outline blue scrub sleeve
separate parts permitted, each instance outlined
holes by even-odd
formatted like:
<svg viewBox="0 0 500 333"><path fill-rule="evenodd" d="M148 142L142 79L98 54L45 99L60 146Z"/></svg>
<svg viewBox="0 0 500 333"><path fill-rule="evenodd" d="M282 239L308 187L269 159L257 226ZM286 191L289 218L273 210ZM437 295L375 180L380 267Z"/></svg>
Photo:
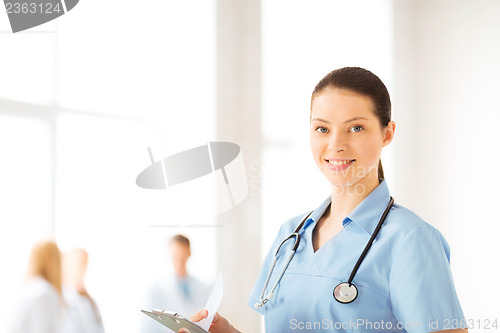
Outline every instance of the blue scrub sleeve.
<svg viewBox="0 0 500 333"><path fill-rule="evenodd" d="M408 332L427 332L465 327L465 320L455 289L449 263L450 253L449 245L439 231L429 225L414 230L405 236L395 249L395 253L390 274L390 299L394 315Z"/></svg>

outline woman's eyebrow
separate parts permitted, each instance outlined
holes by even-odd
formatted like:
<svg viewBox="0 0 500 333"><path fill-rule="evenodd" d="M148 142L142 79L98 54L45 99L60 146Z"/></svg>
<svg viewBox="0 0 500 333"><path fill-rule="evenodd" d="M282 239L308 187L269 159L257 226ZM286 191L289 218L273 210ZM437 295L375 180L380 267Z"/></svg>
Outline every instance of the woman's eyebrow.
<svg viewBox="0 0 500 333"><path fill-rule="evenodd" d="M350 119L349 119L343 122L346 123L347 123L359 120L370 120L364 117L355 117ZM310 120L313 121L318 121L323 122L329 124L331 123L327 120L320 118L314 118Z"/></svg>
<svg viewBox="0 0 500 333"><path fill-rule="evenodd" d="M329 124L330 122L324 119L320 118L312 118L311 121L318 121L323 122Z"/></svg>
<svg viewBox="0 0 500 333"><path fill-rule="evenodd" d="M347 123L359 120L370 120L364 117L355 117L350 119L349 119L344 122L345 123Z"/></svg>

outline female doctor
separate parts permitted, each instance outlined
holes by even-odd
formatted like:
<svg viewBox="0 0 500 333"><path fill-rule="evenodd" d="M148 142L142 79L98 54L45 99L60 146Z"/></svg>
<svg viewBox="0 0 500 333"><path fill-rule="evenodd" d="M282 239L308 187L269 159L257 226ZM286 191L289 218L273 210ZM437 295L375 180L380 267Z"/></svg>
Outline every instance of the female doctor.
<svg viewBox="0 0 500 333"><path fill-rule="evenodd" d="M429 332L433 331L466 332L466 323L455 289L449 265L450 249L442 234L411 211L393 202L385 180L380 159L381 149L392 142L396 125L391 119L391 101L386 87L376 75L362 68L349 67L336 70L328 74L316 85L311 97L310 144L314 161L332 187L331 195L314 210L293 218L283 224L264 262L248 304L265 316L266 332ZM210 328L210 332L238 332L225 318L217 314ZM194 322L207 317L207 311L203 310L191 317ZM287 264L295 244L296 252ZM299 235L282 242L295 232Z"/></svg>

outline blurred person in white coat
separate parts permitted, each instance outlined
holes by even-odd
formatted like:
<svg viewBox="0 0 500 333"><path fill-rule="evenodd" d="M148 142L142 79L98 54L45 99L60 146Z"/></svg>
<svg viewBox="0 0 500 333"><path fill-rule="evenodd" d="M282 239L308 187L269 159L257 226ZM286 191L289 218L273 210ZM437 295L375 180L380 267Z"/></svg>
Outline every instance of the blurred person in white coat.
<svg viewBox="0 0 500 333"><path fill-rule="evenodd" d="M188 273L187 268L187 261L191 255L189 239L182 235L176 235L169 240L168 247L171 257L173 268L173 274L156 282L147 292L146 299L144 306L145 310L160 309L176 312L181 315L186 317L204 307L209 296L210 292L210 288L201 281ZM146 315L141 318L141 333L164 333L169 330Z"/></svg>
<svg viewBox="0 0 500 333"><path fill-rule="evenodd" d="M65 254L63 262L64 282L63 294L67 305L70 322L70 333L104 333L104 329L101 316L96 302L89 294L84 282L88 264L88 254L85 249L77 248Z"/></svg>
<svg viewBox="0 0 500 333"><path fill-rule="evenodd" d="M8 333L67 333L67 318L66 307L62 297L61 256L59 249L56 243L52 241L41 241L32 248L29 263L27 279L23 285L19 295L16 299L16 303L8 325Z"/></svg>

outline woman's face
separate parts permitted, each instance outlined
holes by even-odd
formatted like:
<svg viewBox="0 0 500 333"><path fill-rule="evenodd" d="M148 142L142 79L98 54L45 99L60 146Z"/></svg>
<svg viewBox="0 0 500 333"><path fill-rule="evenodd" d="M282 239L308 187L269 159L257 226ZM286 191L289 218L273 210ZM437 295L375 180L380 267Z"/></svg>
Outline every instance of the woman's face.
<svg viewBox="0 0 500 333"><path fill-rule="evenodd" d="M327 88L313 98L311 109L310 143L313 156L316 164L332 185L342 187L355 185L356 187L376 181L378 185L378 164L382 147L391 142L394 132L394 123L390 122L389 126L382 128L378 119L373 112L374 106L371 99L350 90L334 88Z"/></svg>

